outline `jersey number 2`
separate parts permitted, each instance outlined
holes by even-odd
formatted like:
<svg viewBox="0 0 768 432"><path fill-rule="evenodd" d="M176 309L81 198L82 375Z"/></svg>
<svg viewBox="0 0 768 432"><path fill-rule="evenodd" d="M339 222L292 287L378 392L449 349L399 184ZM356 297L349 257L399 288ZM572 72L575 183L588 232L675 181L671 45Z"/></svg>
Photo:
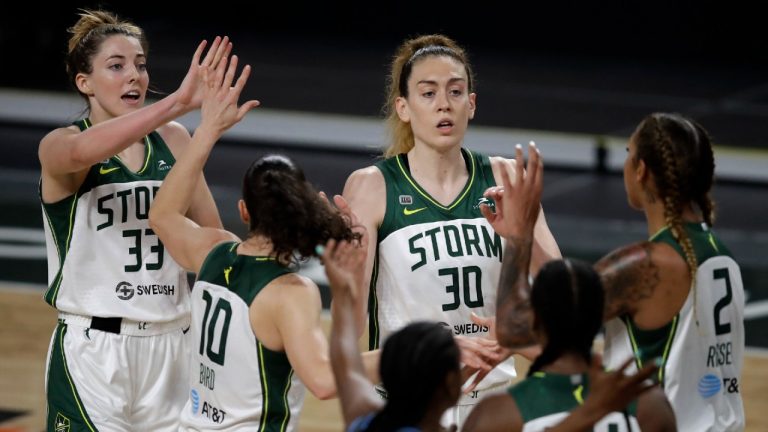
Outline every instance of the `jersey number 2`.
<svg viewBox="0 0 768 432"><path fill-rule="evenodd" d="M725 279L726 295L717 302L714 307L714 319L716 335L720 335L730 333L731 329L730 323L721 323L720 319L721 311L732 302L732 290L728 268L722 268L713 270L713 277L715 280L720 279Z"/></svg>

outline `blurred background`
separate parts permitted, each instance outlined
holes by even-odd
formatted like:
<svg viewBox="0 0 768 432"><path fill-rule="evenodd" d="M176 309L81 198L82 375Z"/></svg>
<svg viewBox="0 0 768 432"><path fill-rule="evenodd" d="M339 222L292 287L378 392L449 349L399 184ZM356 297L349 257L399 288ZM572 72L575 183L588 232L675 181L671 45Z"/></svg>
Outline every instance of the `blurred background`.
<svg viewBox="0 0 768 432"><path fill-rule="evenodd" d="M590 0L575 2L336 2L210 2L196 7L157 2L13 2L0 17L0 149L0 280L17 290L41 293L46 282L44 242L37 192L38 173L37 144L47 132L79 118L84 107L67 82L64 67L68 27L75 23L77 8L101 6L135 22L145 30L150 43L148 67L155 100L177 89L199 40L229 34L242 63L254 68L244 98L257 98L263 103L216 146L205 171L227 228L244 234L236 213L241 177L250 162L266 152L286 153L304 167L309 179L328 194L340 193L351 171L374 163L385 140L381 114L389 62L398 44L407 37L440 31L467 48L477 76L478 111L464 145L492 155L512 155L514 144L535 139L545 158L544 210L564 255L593 260L622 244L647 238L644 217L627 206L621 175L627 137L644 116L655 111L674 111L693 117L708 129L716 141L718 219L715 228L741 264L748 304L746 311L747 343L755 353L768 352L768 83L768 38L764 17L745 2L682 1L604 2ZM323 284L322 271L310 262L302 270ZM193 113L179 120L192 131L198 117Z"/></svg>

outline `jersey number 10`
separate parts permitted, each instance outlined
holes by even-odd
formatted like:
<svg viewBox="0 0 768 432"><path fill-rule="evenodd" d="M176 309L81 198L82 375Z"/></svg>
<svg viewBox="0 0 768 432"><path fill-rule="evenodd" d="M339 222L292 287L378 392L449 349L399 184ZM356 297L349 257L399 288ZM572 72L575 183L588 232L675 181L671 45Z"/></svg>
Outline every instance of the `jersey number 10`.
<svg viewBox="0 0 768 432"><path fill-rule="evenodd" d="M200 334L200 338L199 355L206 355L212 361L222 366L224 365L226 347L228 332L232 314L231 303L225 299L219 298L214 308L210 321L208 320L211 310L213 299L208 291L202 291L202 297L206 304ZM220 328L220 332L217 339L215 332L219 318L223 318L223 323ZM212 349L215 339L219 342L216 350Z"/></svg>

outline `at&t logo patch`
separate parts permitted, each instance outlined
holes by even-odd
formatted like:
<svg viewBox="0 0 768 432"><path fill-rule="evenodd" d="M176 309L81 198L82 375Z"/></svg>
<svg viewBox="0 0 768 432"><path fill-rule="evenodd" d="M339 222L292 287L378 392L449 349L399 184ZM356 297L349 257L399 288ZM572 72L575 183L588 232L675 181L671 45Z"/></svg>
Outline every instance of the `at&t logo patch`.
<svg viewBox="0 0 768 432"><path fill-rule="evenodd" d="M700 380L698 384L698 390L701 396L706 399L718 393L721 389L721 382L720 378L712 374L708 374L703 376Z"/></svg>
<svg viewBox="0 0 768 432"><path fill-rule="evenodd" d="M194 389L192 389L190 393L190 399L192 403L191 406L192 412L193 414L197 414L199 407L199 396L198 392Z"/></svg>

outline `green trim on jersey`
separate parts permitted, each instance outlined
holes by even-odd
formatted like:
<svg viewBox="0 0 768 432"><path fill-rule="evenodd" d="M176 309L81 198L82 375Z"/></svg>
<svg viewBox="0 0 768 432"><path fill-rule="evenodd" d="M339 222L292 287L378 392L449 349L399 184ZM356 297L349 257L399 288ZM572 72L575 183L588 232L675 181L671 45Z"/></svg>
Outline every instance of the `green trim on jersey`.
<svg viewBox="0 0 768 432"><path fill-rule="evenodd" d="M658 382L663 386L665 369L668 360L669 354L677 329L679 314L676 314L670 322L659 328L650 330L645 330L638 327L628 314L620 317L626 327L628 333L638 369L644 364L657 358L661 358L662 362L657 377ZM685 223L683 227L691 240L698 265L712 257L725 255L733 257L727 247L702 223ZM656 243L668 243L685 261L685 255L682 248L674 238L669 227L666 226L650 237L649 241Z"/></svg>
<svg viewBox="0 0 768 432"><path fill-rule="evenodd" d="M259 361L260 380L262 384L262 411L258 431L273 432L283 432L289 422L291 413L289 403L287 398L294 372L285 353L272 351L265 347L257 341Z"/></svg>
<svg viewBox="0 0 768 432"><path fill-rule="evenodd" d="M490 158L462 148L462 153L469 173L467 181L461 191L453 202L446 206L441 205L422 188L412 177L408 169L407 154L404 153L376 163L375 165L381 172L385 180L387 205L382 223L378 230L378 241L380 242L393 232L405 226L428 222L435 220L441 220L477 217L477 206L482 202L486 202L493 207L493 203L481 198L477 203L469 203L466 198L473 192L480 197L489 185L495 185Z"/></svg>
<svg viewBox="0 0 768 432"><path fill-rule="evenodd" d="M138 172L134 172L124 165L121 159L116 155L90 167L82 184L77 192L54 203L44 203L42 197L42 179L39 184L39 196L46 222L53 237L59 260L58 272L44 294L45 302L56 308L56 302L62 281L62 272L72 238L76 217L76 210L79 198L101 184L126 183L147 180L163 180L176 160L172 153L158 132L154 131L144 138L146 147L144 164ZM86 118L73 123L82 131L88 129L93 124ZM159 188L155 186L152 190L146 187L141 190L154 196ZM150 163L157 158L157 165Z"/></svg>
<svg viewBox="0 0 768 432"><path fill-rule="evenodd" d="M145 149L144 163L136 173L126 166L118 154L92 166L79 192L84 193L101 184L110 183L125 183L150 179L164 179L176 160L165 142L157 131L153 131L148 135L144 137ZM74 123L83 131L91 126L90 120L86 118ZM152 164L155 159L158 164Z"/></svg>
<svg viewBox="0 0 768 432"><path fill-rule="evenodd" d="M508 388L507 393L514 399L524 423L546 416L571 411L581 405L589 393L589 382L586 374L565 375L537 372L520 382ZM636 401L632 401L627 409L627 413L632 416L636 416Z"/></svg>
<svg viewBox="0 0 768 432"><path fill-rule="evenodd" d="M205 259L198 276L199 280L227 289L241 298L248 307L261 290L276 278L292 272L288 267L279 264L273 257L241 255L237 253L238 242L225 242L214 247ZM259 362L259 377L262 388L262 409L258 431L284 431L289 423L291 414L288 396L294 372L286 353L269 350L259 340L254 338Z"/></svg>
<svg viewBox="0 0 768 432"><path fill-rule="evenodd" d="M238 295L249 307L256 296L266 285L278 277L293 271L278 263L272 257L238 255L237 250L238 242L225 242L214 247L205 259L198 275L199 280L223 287Z"/></svg>
<svg viewBox="0 0 768 432"><path fill-rule="evenodd" d="M461 152L467 168L468 178L465 184L454 200L449 205L442 205L420 186L411 176L406 152L378 162L374 165L383 175L386 188L386 199L385 214L377 232L377 240L379 244L393 233L410 226L461 219L471 219L482 218L479 208L480 203L485 203L493 208L495 203L482 197L487 187L496 185L490 160L487 156L462 148ZM494 231L468 224L460 227L447 227L452 234L463 239L466 246L465 252L460 244L453 253L483 256L498 256L501 263L502 247L501 238ZM379 249L377 245L369 291L369 349L378 349L380 341L379 314L379 301L376 289L379 273Z"/></svg>
<svg viewBox="0 0 768 432"><path fill-rule="evenodd" d="M379 264L379 253L378 248L376 250L369 290L368 310L370 315L369 322L369 350L375 350L379 348L380 340L379 315L378 310L378 293L376 288L376 284L378 276Z"/></svg>
<svg viewBox="0 0 768 432"><path fill-rule="evenodd" d="M56 307L56 301L61 283L62 279L62 273L67 252L68 252L74 226L77 200L80 194L75 194L55 203L42 205L45 222L48 226L52 235L57 251L59 262L58 272L44 294L44 301L54 307ZM42 179L39 185L39 194L42 204ZM65 221L67 222L57 224L53 222L58 221Z"/></svg>
<svg viewBox="0 0 768 432"><path fill-rule="evenodd" d="M89 431L93 432L97 430L87 413L69 371L63 345L64 338L67 331L67 325L60 321L56 328L49 361L47 392L47 430L52 431L64 430L69 431Z"/></svg>

